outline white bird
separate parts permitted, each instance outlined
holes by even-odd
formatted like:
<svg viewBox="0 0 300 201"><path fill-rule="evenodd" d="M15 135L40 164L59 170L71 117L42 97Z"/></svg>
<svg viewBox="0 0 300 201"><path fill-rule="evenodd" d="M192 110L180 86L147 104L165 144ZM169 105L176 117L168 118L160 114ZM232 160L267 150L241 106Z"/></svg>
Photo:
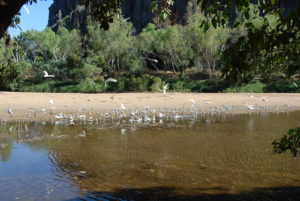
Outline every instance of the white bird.
<svg viewBox="0 0 300 201"><path fill-rule="evenodd" d="M107 87L107 83L110 82L118 83L117 82L117 80L113 78L107 78L109 79L105 80L105 89Z"/></svg>
<svg viewBox="0 0 300 201"><path fill-rule="evenodd" d="M86 116L84 115L80 115L77 117L81 120L86 120Z"/></svg>
<svg viewBox="0 0 300 201"><path fill-rule="evenodd" d="M169 86L169 83L167 83L167 84L163 86L163 93L165 96L167 89L168 91Z"/></svg>
<svg viewBox="0 0 300 201"><path fill-rule="evenodd" d="M47 71L43 71L44 73L44 77L46 78L50 78L50 77L54 78L56 76L52 75L49 75Z"/></svg>
<svg viewBox="0 0 300 201"><path fill-rule="evenodd" d="M193 104L197 103L196 102L194 99L190 99L190 100L192 103Z"/></svg>
<svg viewBox="0 0 300 201"><path fill-rule="evenodd" d="M86 109L86 105L82 105L84 106L81 106L79 111L82 111Z"/></svg>
<svg viewBox="0 0 300 201"><path fill-rule="evenodd" d="M126 22L131 19L129 18L131 17L125 19L122 21Z"/></svg>
<svg viewBox="0 0 300 201"><path fill-rule="evenodd" d="M263 103L264 102L268 102L268 99L264 98L262 98Z"/></svg>
<svg viewBox="0 0 300 201"><path fill-rule="evenodd" d="M121 134L124 135L125 135L127 130L125 129L121 129Z"/></svg>
<svg viewBox="0 0 300 201"><path fill-rule="evenodd" d="M85 130L82 130L82 133L79 134L79 137L86 137L86 133Z"/></svg>
<svg viewBox="0 0 300 201"><path fill-rule="evenodd" d="M27 13L29 16L30 14L30 12L28 8L24 5L23 7Z"/></svg>
<svg viewBox="0 0 300 201"><path fill-rule="evenodd" d="M248 109L250 110L254 110L255 109L254 105L251 105L245 104Z"/></svg>
<svg viewBox="0 0 300 201"><path fill-rule="evenodd" d="M53 99L50 99L49 102L49 104L53 105L54 103Z"/></svg>
<svg viewBox="0 0 300 201"><path fill-rule="evenodd" d="M121 104L121 109L123 110L127 110L127 108L123 105L125 104Z"/></svg>
<svg viewBox="0 0 300 201"><path fill-rule="evenodd" d="M9 129L9 130L10 135L13 131L14 127L12 125Z"/></svg>
<svg viewBox="0 0 300 201"><path fill-rule="evenodd" d="M41 112L46 113L46 107L43 107L41 110Z"/></svg>
<svg viewBox="0 0 300 201"><path fill-rule="evenodd" d="M299 85L295 82L293 82L292 85L297 88L298 86Z"/></svg>
<svg viewBox="0 0 300 201"><path fill-rule="evenodd" d="M11 107L8 108L8 113L11 115L13 115L13 111Z"/></svg>
<svg viewBox="0 0 300 201"><path fill-rule="evenodd" d="M59 115L55 115L55 118L58 119L63 119L64 117L64 116L61 112Z"/></svg>
<svg viewBox="0 0 300 201"><path fill-rule="evenodd" d="M154 61L152 62L158 63L158 60L156 59L152 59L148 58L149 61Z"/></svg>

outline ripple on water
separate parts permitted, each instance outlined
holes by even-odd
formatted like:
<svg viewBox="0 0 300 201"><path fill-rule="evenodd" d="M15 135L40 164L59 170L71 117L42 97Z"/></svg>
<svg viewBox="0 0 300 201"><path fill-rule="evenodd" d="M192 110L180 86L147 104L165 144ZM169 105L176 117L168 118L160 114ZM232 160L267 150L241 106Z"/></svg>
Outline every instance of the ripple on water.
<svg viewBox="0 0 300 201"><path fill-rule="evenodd" d="M298 126L299 113L277 115L271 114L267 116L255 115L244 115L221 117L206 116L205 119L195 119L191 121L166 121L162 124L130 124L126 121L113 124L84 124L76 126L29 123L24 126L20 124L9 124L0 126L0 144L6 144L0 150L0 196L6 201L19 199L20 200L190 200L246 200L271 200L277 197L288 196L292 201L294 195L299 195L300 191L297 187L300 180L299 168L300 162L298 158L294 159L288 155L276 155L272 153L271 142L286 132L288 128ZM17 129L9 130L12 125Z"/></svg>

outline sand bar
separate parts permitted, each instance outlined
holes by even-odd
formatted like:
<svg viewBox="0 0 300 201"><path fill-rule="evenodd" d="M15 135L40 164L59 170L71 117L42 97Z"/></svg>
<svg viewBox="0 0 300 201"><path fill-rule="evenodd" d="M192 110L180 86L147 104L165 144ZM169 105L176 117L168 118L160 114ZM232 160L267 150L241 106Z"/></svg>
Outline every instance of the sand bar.
<svg viewBox="0 0 300 201"><path fill-rule="evenodd" d="M291 94L265 93L263 94L245 93L168 93L164 95L161 93L109 93L99 94L41 93L2 92L0 92L0 120L4 121L53 121L56 115L61 113L66 114L79 114L86 113L97 115L104 113L108 110L116 108L121 108L122 103L127 109L150 107L157 110L165 109L167 108L171 109L179 108L188 114L193 103L197 111L207 113L214 112L234 114L237 113L267 112L277 112L296 111L300 110L300 94ZM12 110L9 112L9 107ZM249 108L251 105L253 109Z"/></svg>

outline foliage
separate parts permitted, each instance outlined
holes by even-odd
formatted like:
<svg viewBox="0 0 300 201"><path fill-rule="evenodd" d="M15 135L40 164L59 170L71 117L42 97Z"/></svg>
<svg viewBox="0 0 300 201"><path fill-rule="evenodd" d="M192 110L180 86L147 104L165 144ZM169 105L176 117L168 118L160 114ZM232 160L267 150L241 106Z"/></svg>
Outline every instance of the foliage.
<svg viewBox="0 0 300 201"><path fill-rule="evenodd" d="M261 93L265 92L266 84L259 82L255 82L257 83L245 84L241 86L229 88L225 89L224 92L229 93L237 93L235 92L242 93Z"/></svg>
<svg viewBox="0 0 300 201"><path fill-rule="evenodd" d="M5 45L5 39L1 39L0 42L0 89L3 90L10 90L14 91L18 89L21 84L23 83L26 78L26 74L27 74L31 66L28 64L22 61L18 62L20 58L21 60L22 55L20 55L18 51L19 51L18 48L14 47L16 44Z"/></svg>
<svg viewBox="0 0 300 201"><path fill-rule="evenodd" d="M287 134L288 135L284 135L280 140L276 140L272 143L273 147L275 153L283 153L287 151L290 151L293 156L296 157L299 151L300 147L300 128L293 128L295 129L290 129Z"/></svg>
<svg viewBox="0 0 300 201"><path fill-rule="evenodd" d="M153 92L161 92L164 84L162 81L163 80L159 77L153 77L152 79L152 83L150 87L150 90Z"/></svg>
<svg viewBox="0 0 300 201"><path fill-rule="evenodd" d="M297 81L290 81L274 82L268 85L266 89L266 91L271 92L281 93L286 92L300 93L300 82L299 80Z"/></svg>
<svg viewBox="0 0 300 201"><path fill-rule="evenodd" d="M160 92L164 84L168 83L171 91L209 92L299 92L299 83L295 74L299 73L299 34L290 42L266 49L265 46L277 38L267 38L275 33L281 23L281 17L268 12L261 16L261 7L248 4L247 10L238 9L235 19L226 20L233 26L223 26L215 20L219 13L209 16L203 14L209 4L201 5L194 4L198 0L194 0L189 2L185 25L163 26L156 24L149 24L139 35L135 35L135 31L131 23L124 19L117 12L111 16L112 20L106 29L88 17L86 33L78 30L70 30L62 25L55 33L49 27L42 31L27 31L8 43L3 39L0 48L0 63L1 89L6 90L64 92L102 92L147 91ZM108 78L116 78L118 83L111 83L104 87L104 81ZM44 71L53 74L55 78L43 78ZM262 29L267 35L259 36ZM221 72L227 80L221 79ZM252 43L256 36L257 43ZM207 24L216 26L204 26Z"/></svg>
<svg viewBox="0 0 300 201"><path fill-rule="evenodd" d="M143 62L139 56L135 38L134 39L133 33L134 31L131 24L125 21L120 17L116 17L113 23L112 23L107 31L103 30L99 25L95 23L90 21L88 28L88 42L90 54L87 59L88 60L92 61L92 63L102 68L106 72L110 74L119 74L123 71L137 72L140 71L143 64Z"/></svg>
<svg viewBox="0 0 300 201"><path fill-rule="evenodd" d="M233 82L250 82L254 77L258 76L262 79L266 80L270 79L273 74L283 74L289 78L300 69L299 62L299 44L300 4L298 1L292 10L282 9L280 0L269 1L259 0L256 7L249 1L230 1L213 4L209 11L213 15L212 24L214 27L227 25L228 21L232 22L233 26L245 26L246 35L240 35L237 40L229 41L228 46L223 55L224 65L225 67L223 71L224 75ZM238 21L234 22L232 10L235 7L238 15ZM207 29L211 24L207 22L202 24Z"/></svg>
<svg viewBox="0 0 300 201"><path fill-rule="evenodd" d="M65 58L73 54L75 54L79 55L83 52L80 52L81 46L81 37L78 30L73 29L75 30L70 31L63 27L60 27L57 32L57 34L60 39L59 49L61 57L64 58Z"/></svg>
<svg viewBox="0 0 300 201"><path fill-rule="evenodd" d="M88 78L84 80L77 85L77 86L79 90L79 92L86 93L96 93L103 92L104 90L104 83L100 81L95 81L89 78Z"/></svg>
<svg viewBox="0 0 300 201"><path fill-rule="evenodd" d="M193 55L192 60L194 64L197 68L199 72L207 72L212 78L212 74L217 70L217 66L219 66L219 60L226 41L229 36L229 29L222 27L211 27L207 30L199 28L204 21L210 21L210 18L205 18L202 14L198 13L191 16L188 21L185 37L189 39L189 44L191 44Z"/></svg>

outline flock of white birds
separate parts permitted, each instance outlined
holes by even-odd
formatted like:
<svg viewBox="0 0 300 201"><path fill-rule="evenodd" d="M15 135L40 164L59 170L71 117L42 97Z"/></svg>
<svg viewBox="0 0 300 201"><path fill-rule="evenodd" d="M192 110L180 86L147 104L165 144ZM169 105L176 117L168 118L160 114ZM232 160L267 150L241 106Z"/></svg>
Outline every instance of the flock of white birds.
<svg viewBox="0 0 300 201"><path fill-rule="evenodd" d="M55 114L56 109L54 100L50 99L48 103L50 106L42 108L37 112L52 115L52 122L56 124L63 124L74 125L78 123L102 123L110 121L120 121L130 123L162 123L166 121L194 120L200 117L205 117L208 115L220 115L225 114L231 111L238 111L238 110L262 112L275 111L283 110L288 111L292 109L291 106L287 105L281 107L277 106L273 107L249 105L245 102L245 106L223 105L207 107L214 102L208 101L198 104L196 100L192 99L187 100L187 102L185 106L177 108L168 108L166 107L162 109L153 108L147 105L141 108L129 108L124 104L120 104L119 107L108 109L104 112L96 112L84 105L79 108L76 114L67 114L61 113ZM9 115L14 115L13 108L10 106L7 111ZM263 102L269 101L264 98L260 100ZM32 114L28 116L29 121L32 117ZM164 96L166 93L164 90L163 92Z"/></svg>
<svg viewBox="0 0 300 201"><path fill-rule="evenodd" d="M104 122L108 120L122 120L127 121L130 123L163 123L164 120L173 120L177 121L182 120L195 119L204 115L220 115L232 111L240 111L247 110L259 112L278 111L289 111L292 109L290 105L278 106L266 106L250 105L244 102L244 106L225 105L213 106L209 107L206 105L212 104L212 101L206 101L202 103L197 103L197 101L193 99L187 100L187 104L180 108L172 108L156 109L146 105L144 108L127 108L124 104L120 104L120 107L109 109L102 113L89 110L85 105L81 106L76 114L62 114L64 113L54 114L56 110L54 99L49 99L49 107L44 107L38 111L35 111L35 117L39 111L45 115L48 111L50 115L53 115L53 122L58 123L68 123L75 126L75 122L92 122L96 123L100 122ZM163 95L166 96L169 85L167 82L162 88ZM105 82L105 86L110 82L117 82L117 80L113 78L108 78ZM7 111L9 115L14 115L14 111L11 105ZM50 75L44 70L44 77L54 77L54 75ZM252 95L249 95L249 101L256 97ZM267 98L262 98L261 102L268 102ZM27 116L29 120L32 118L32 113ZM109 97L113 100L115 99L115 95Z"/></svg>

